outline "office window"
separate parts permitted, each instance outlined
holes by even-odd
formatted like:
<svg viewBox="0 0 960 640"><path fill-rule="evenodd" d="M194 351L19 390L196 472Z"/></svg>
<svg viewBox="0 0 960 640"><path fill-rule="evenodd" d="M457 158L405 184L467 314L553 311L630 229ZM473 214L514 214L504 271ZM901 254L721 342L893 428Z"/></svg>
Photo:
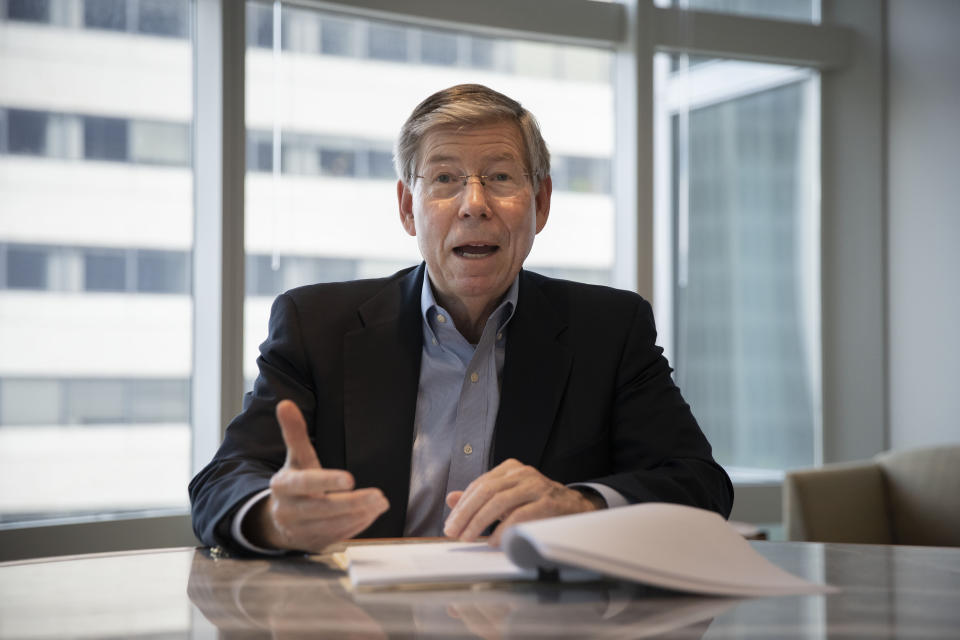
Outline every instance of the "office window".
<svg viewBox="0 0 960 640"><path fill-rule="evenodd" d="M9 19L33 22L49 22L50 18L50 0L6 0L6 15Z"/></svg>
<svg viewBox="0 0 960 640"><path fill-rule="evenodd" d="M17 108L6 106L5 155L0 156L0 257L0 469L0 525L19 526L29 522L88 514L105 519L121 511L187 508L184 488L190 479L191 433L188 389L192 373L190 267L193 239L193 182L189 149L192 114L192 41L155 35L187 34L190 3L183 0L109 2L0 0L0 12L5 7L3 54L17 65L0 83ZM58 25L42 31L20 19L29 17Z"/></svg>
<svg viewBox="0 0 960 640"><path fill-rule="evenodd" d="M819 245L818 175L816 169L818 126L815 114L817 79L811 72L780 66L715 60L684 72L666 72L666 95L661 96L663 133L669 137L670 156L659 161L670 168L673 290L673 358L678 383L713 446L717 459L731 469L780 470L814 464L820 422ZM669 68L661 57L660 70Z"/></svg>
<svg viewBox="0 0 960 640"><path fill-rule="evenodd" d="M47 251L42 248L19 247L9 246L6 251L6 286L11 289L43 289L47 286L48 274Z"/></svg>
<svg viewBox="0 0 960 640"><path fill-rule="evenodd" d="M379 60L399 62L407 60L408 54L408 45L407 41L408 33L404 28L391 26L383 24L369 24L367 28L367 51L370 58Z"/></svg>
<svg viewBox="0 0 960 640"><path fill-rule="evenodd" d="M345 177L351 177L356 174L355 161L355 152L352 150L344 150L332 148L322 148L319 150L320 160L320 166L322 175Z"/></svg>
<svg viewBox="0 0 960 640"><path fill-rule="evenodd" d="M494 41L486 38L474 37L469 38L469 60L470 66L481 69L492 69L495 64L495 48Z"/></svg>
<svg viewBox="0 0 960 640"><path fill-rule="evenodd" d="M129 158L128 145L128 121L120 118L85 116L83 120L83 154L86 159L97 160L125 161Z"/></svg>
<svg viewBox="0 0 960 640"><path fill-rule="evenodd" d="M129 157L131 161L138 162L179 166L188 166L190 161L190 134L189 129L186 125L178 123L170 123L136 121L129 123Z"/></svg>
<svg viewBox="0 0 960 640"><path fill-rule="evenodd" d="M126 272L127 260L124 250L88 250L84 256L84 289L88 291L105 292L112 291L117 292L126 290Z"/></svg>
<svg viewBox="0 0 960 640"><path fill-rule="evenodd" d="M263 48L271 48L273 44L272 11L270 4L262 3L248 3L246 9L246 38L248 46Z"/></svg>
<svg viewBox="0 0 960 640"><path fill-rule="evenodd" d="M62 392L59 382L55 380L33 379L7 379L0 379L0 429L8 425L54 425L61 422ZM3 522L3 513L0 511L0 522Z"/></svg>
<svg viewBox="0 0 960 640"><path fill-rule="evenodd" d="M457 36L447 33L424 30L421 34L420 43L420 59L423 64L448 65L457 65L458 57L458 47Z"/></svg>
<svg viewBox="0 0 960 640"><path fill-rule="evenodd" d="M83 22L85 27L120 31L125 31L127 27L127 0L83 0Z"/></svg>
<svg viewBox="0 0 960 640"><path fill-rule="evenodd" d="M35 155L45 155L47 148L47 130L48 114L40 111L32 111L17 109L7 109L7 149L8 153Z"/></svg>
<svg viewBox="0 0 960 640"><path fill-rule="evenodd" d="M189 294L189 254L184 252L172 251L140 250L136 255L137 291L147 293L166 293Z"/></svg>
<svg viewBox="0 0 960 640"><path fill-rule="evenodd" d="M777 19L812 22L818 22L820 14L820 0L655 0L656 4L663 6L671 6L686 9L735 14Z"/></svg>
<svg viewBox="0 0 960 640"><path fill-rule="evenodd" d="M65 420L66 424L77 425L85 425L90 424L99 425L122 424L124 420L124 386L122 382L117 380L72 380L66 385L65 398L67 413Z"/></svg>
<svg viewBox="0 0 960 640"><path fill-rule="evenodd" d="M321 21L321 27L320 52L326 55L352 56L357 54L357 40L358 36L356 27L353 22L329 17L324 17Z"/></svg>
<svg viewBox="0 0 960 640"><path fill-rule="evenodd" d="M187 37L187 14L189 6L187 0L139 0L137 28L141 33L155 35L175 37Z"/></svg>
<svg viewBox="0 0 960 640"><path fill-rule="evenodd" d="M190 391L189 380L181 379L156 380L144 379L134 379L126 382L126 406L130 408L127 418L131 423L182 423L189 420L190 408Z"/></svg>
<svg viewBox="0 0 960 640"><path fill-rule="evenodd" d="M371 178L392 180L396 179L392 158L392 153L388 151L371 150L367 152L367 176Z"/></svg>

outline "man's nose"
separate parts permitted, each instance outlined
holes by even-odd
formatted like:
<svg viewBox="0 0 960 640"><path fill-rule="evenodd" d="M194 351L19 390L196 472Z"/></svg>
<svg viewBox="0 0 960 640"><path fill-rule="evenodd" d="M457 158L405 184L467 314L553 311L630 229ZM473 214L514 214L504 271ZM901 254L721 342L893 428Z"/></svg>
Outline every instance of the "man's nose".
<svg viewBox="0 0 960 640"><path fill-rule="evenodd" d="M465 180L466 184L463 188L460 211L461 217L489 217L490 211L486 193L482 179L478 176L468 176Z"/></svg>

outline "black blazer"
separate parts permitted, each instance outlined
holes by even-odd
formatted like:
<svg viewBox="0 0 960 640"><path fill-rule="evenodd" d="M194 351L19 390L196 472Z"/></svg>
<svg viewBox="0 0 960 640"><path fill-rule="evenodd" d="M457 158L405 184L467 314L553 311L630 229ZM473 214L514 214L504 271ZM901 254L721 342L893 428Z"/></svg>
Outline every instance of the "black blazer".
<svg viewBox="0 0 960 640"><path fill-rule="evenodd" d="M611 486L633 502L662 501L693 505L729 516L734 492L725 471L712 459L711 448L670 376L671 371L656 342L651 306L636 293L552 279L525 270L520 273L518 303L509 327L499 407L495 428L492 465L514 457L559 482L593 481ZM232 515L251 495L267 487L271 476L284 464L285 448L273 411L278 400L289 398L301 408L322 466L350 470L358 487L380 487L391 507L361 535L371 537L401 537L408 498L413 432L423 335L420 296L425 269L422 264L382 279L305 286L278 296L272 309L267 340L260 346L259 375L213 460L189 484L194 531L205 544L238 549L229 532Z"/></svg>

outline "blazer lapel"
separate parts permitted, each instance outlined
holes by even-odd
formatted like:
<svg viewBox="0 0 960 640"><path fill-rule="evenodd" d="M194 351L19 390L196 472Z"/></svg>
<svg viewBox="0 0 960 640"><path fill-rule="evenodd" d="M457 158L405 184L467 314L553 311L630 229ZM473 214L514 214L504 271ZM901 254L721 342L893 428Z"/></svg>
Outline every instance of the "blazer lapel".
<svg viewBox="0 0 960 640"><path fill-rule="evenodd" d="M345 454L347 467L354 475L357 487L380 487L390 504L390 509L363 534L372 537L390 537L402 535L409 490L410 466L422 344L422 331L419 302L424 270L421 265L381 291L358 309L361 328L347 333L344 338L344 398Z"/></svg>
<svg viewBox="0 0 960 640"><path fill-rule="evenodd" d="M566 327L565 320L525 270L520 273L520 287L517 308L509 329L501 391L501 400L494 433L493 466L511 457L535 466L539 463L550 434L566 385L572 363L572 353L558 339Z"/></svg>

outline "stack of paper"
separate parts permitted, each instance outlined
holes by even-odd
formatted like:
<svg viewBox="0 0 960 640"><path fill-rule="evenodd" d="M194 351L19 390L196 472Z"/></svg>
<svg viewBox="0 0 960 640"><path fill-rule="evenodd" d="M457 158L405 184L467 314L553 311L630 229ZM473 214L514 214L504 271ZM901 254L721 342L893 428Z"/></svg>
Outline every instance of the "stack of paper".
<svg viewBox="0 0 960 640"><path fill-rule="evenodd" d="M777 567L754 550L723 518L713 512L685 506L661 503L646 503L630 506L535 521L515 526L504 534L502 551L480 544L450 542L417 544L350 546L346 552L351 582L357 587L372 586L535 579L540 569L574 569L675 590L712 595L749 596L823 593L834 590L829 586L808 582Z"/></svg>

